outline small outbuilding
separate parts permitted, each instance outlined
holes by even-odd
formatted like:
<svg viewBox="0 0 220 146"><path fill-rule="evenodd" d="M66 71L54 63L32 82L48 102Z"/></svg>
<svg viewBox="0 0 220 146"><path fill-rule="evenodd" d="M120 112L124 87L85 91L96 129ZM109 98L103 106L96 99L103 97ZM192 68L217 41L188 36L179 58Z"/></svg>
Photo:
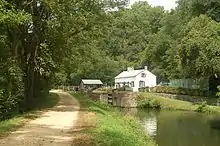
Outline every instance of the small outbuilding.
<svg viewBox="0 0 220 146"><path fill-rule="evenodd" d="M90 89L98 88L102 86L103 84L101 80L95 79L96 80L92 79L83 79L80 84L80 88L81 90Z"/></svg>

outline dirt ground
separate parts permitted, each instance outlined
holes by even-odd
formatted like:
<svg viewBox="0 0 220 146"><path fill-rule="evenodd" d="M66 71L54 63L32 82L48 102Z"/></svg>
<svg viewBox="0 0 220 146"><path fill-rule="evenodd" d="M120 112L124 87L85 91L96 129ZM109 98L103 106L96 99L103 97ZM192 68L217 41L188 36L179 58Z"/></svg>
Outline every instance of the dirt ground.
<svg viewBox="0 0 220 146"><path fill-rule="evenodd" d="M11 133L7 137L0 139L0 146L82 146L93 145L90 138L87 134L83 134L82 131L90 128L94 126L93 120L90 118L94 117L93 114L86 111L80 110L80 103L69 94L58 90L52 91L53 92L57 93L60 98L58 105L44 112L40 117L36 119L31 121L21 128L16 131Z"/></svg>

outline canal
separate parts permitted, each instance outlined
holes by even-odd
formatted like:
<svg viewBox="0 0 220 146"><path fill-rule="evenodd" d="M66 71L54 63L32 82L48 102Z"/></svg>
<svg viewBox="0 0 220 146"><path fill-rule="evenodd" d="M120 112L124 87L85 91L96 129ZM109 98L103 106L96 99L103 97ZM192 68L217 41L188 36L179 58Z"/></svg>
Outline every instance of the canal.
<svg viewBox="0 0 220 146"><path fill-rule="evenodd" d="M175 111L157 111L149 110L129 109L124 109L124 113L131 115L138 117L138 118L141 122L145 131L153 137L158 145L159 146L220 146L220 130L216 130L212 129L210 125L210 120L214 117L208 115L191 112Z"/></svg>

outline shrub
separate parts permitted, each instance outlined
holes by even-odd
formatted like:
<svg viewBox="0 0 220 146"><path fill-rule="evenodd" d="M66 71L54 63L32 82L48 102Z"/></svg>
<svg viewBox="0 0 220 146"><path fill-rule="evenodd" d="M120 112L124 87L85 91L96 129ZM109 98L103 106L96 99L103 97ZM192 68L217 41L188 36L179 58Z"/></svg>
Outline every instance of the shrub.
<svg viewBox="0 0 220 146"><path fill-rule="evenodd" d="M144 100L142 100L138 101L138 107L141 108L149 108L150 106L150 100L146 99Z"/></svg>
<svg viewBox="0 0 220 146"><path fill-rule="evenodd" d="M196 112L207 112L208 111L207 102L205 101L203 102L197 107Z"/></svg>
<svg viewBox="0 0 220 146"><path fill-rule="evenodd" d="M140 91L138 92L149 92L150 87L149 89L149 87L145 87L137 89Z"/></svg>
<svg viewBox="0 0 220 146"><path fill-rule="evenodd" d="M142 88L137 89L140 91L138 92L145 92L145 90L146 89Z"/></svg>
<svg viewBox="0 0 220 146"><path fill-rule="evenodd" d="M161 109L161 105L159 101L155 99L142 99L144 100L139 100L138 103L138 107L141 108L148 108L157 109Z"/></svg>
<svg viewBox="0 0 220 146"><path fill-rule="evenodd" d="M161 105L159 101L155 99L152 99L150 102L150 107L154 109L161 109Z"/></svg>
<svg viewBox="0 0 220 146"><path fill-rule="evenodd" d="M18 94L19 95L8 95L6 91L4 90L0 90L0 120L2 120L7 119L16 114L17 114L22 111L22 101L24 100L22 96Z"/></svg>

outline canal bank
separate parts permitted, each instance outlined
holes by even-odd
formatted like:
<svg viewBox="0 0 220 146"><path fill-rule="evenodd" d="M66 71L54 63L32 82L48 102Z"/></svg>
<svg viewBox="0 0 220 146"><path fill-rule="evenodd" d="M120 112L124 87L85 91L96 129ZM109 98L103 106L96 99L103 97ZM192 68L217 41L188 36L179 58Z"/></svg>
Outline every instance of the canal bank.
<svg viewBox="0 0 220 146"><path fill-rule="evenodd" d="M209 114L220 114L220 106L218 106L208 105L207 101L209 101L208 99L199 97L192 97L194 102L192 102L188 101L188 97L185 101L183 97L182 96L181 100L177 99L172 96L165 97L154 93L143 93L123 91L109 92L98 91L88 92L87 94L90 98L94 100L99 101L104 104L110 104L116 107L125 108L144 108L163 109L174 110L187 111L191 111Z"/></svg>
<svg viewBox="0 0 220 146"><path fill-rule="evenodd" d="M92 112L95 114L96 123L97 123L95 127L91 128L89 128L89 130L84 131L85 133L90 135L95 145L100 145L111 146L115 145L128 146L154 146L156 145L154 141L152 139L145 131L137 118L130 116L123 115L118 108L116 108L112 107L114 106L101 104L100 102L96 102L90 99L86 94L78 93L73 93L74 97L78 99L81 105L81 110Z"/></svg>
<svg viewBox="0 0 220 146"><path fill-rule="evenodd" d="M138 107L149 108L155 108L173 110L187 111L191 111L204 113L211 114L220 114L220 108L219 106L215 106L207 105L205 102L201 103L196 103L185 101L168 98L163 97L155 94L153 93L142 93L137 97Z"/></svg>
<svg viewBox="0 0 220 146"><path fill-rule="evenodd" d="M89 107L89 111L95 112L97 119L98 123L97 128L88 131L94 138L96 144L111 145L135 145L139 146L144 145L173 146L198 146L202 145L207 146L218 146L220 142L220 131L213 129L211 125L211 121L218 116L220 109L219 107L210 106L206 105L204 108L212 111L213 112L202 111L208 113L218 113L216 114L206 114L195 112L201 105L199 105L189 102L166 98L150 93L142 93L136 98L137 106L139 105L139 101L149 101L143 103L149 103L150 100L154 105L159 103L161 110L134 108L113 108L112 103L107 100L100 105L99 103L86 99L83 103L86 101L86 106ZM95 98L91 99L100 101L99 95ZM117 100L124 103L124 101L132 101L130 100L121 100ZM78 96L81 100L86 97ZM156 143L155 145L151 139L152 137ZM107 94L106 97L102 97L101 99L107 99ZM137 123L141 123L141 126L137 124ZM152 136L149 139L148 135ZM103 141L107 139L107 142Z"/></svg>

